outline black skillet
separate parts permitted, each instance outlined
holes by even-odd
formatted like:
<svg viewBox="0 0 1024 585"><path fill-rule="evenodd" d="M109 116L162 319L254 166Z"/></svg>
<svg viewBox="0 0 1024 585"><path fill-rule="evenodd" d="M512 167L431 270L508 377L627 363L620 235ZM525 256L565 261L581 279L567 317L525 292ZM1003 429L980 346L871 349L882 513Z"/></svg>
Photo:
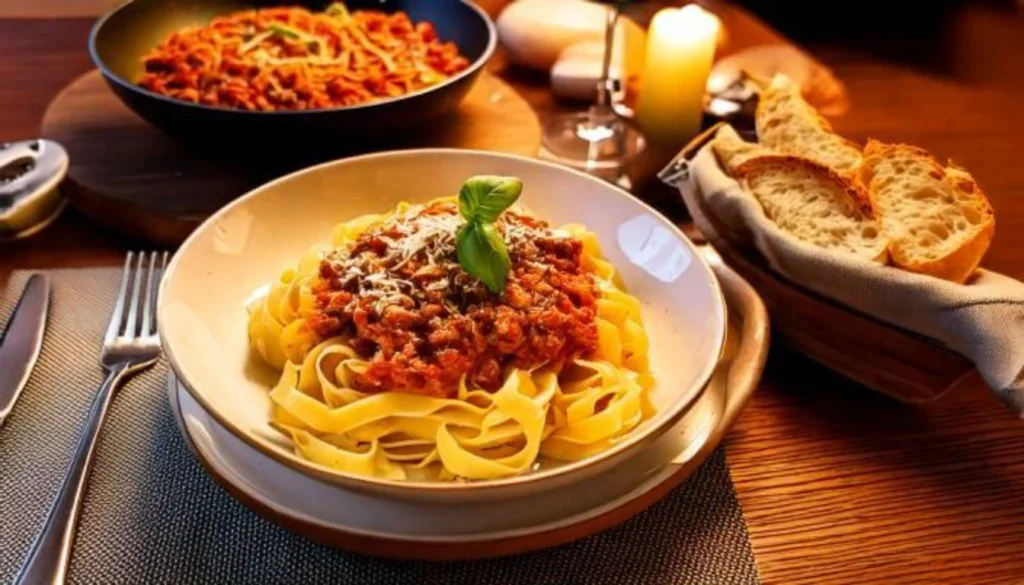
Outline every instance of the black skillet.
<svg viewBox="0 0 1024 585"><path fill-rule="evenodd" d="M435 24L440 39L456 42L461 54L472 62L468 69L442 83L405 96L356 106L306 111L252 112L194 104L160 95L137 86L134 82L143 72L142 57L173 31L185 26L206 24L215 16L259 6L287 5L322 10L332 2L302 0L270 2L235 0L134 0L110 12L96 23L90 36L90 54L111 88L126 105L149 122L170 134L180 137L221 142L257 144L273 150L302 149L304 141L358 143L363 141L378 142L386 133L423 127L443 114L452 112L469 91L496 46L496 31L493 23L483 11L467 0L348 0L344 3L351 10L370 8L389 12L400 10L407 12L413 21L429 21Z"/></svg>

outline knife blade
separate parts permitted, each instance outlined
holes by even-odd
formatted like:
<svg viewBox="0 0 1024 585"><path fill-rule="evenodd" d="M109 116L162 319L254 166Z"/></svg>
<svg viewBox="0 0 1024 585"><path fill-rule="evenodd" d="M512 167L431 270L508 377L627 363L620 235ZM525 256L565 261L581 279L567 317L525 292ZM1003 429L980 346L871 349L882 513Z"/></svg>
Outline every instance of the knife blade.
<svg viewBox="0 0 1024 585"><path fill-rule="evenodd" d="M50 281L46 275L36 274L30 277L7 326L0 338L0 426L11 411L26 384L38 358L41 349L48 311L50 295Z"/></svg>

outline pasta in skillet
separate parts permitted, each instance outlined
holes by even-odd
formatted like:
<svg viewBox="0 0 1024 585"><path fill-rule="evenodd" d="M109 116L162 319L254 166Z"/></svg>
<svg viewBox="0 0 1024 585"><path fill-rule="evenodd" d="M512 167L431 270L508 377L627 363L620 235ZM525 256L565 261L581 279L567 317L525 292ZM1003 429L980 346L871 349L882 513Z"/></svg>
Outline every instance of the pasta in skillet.
<svg viewBox="0 0 1024 585"><path fill-rule="evenodd" d="M159 94L202 105L253 111L311 110L349 106L398 97L442 83L471 65L454 43L441 41L432 22L413 22L406 13L369 10L348 11L342 3L333 3L322 12L313 12L301 7L273 7L238 11L214 18L208 25L178 29L148 53L143 61L144 72L136 81L141 87Z"/></svg>
<svg viewBox="0 0 1024 585"><path fill-rule="evenodd" d="M422 205L401 204L391 213L360 217L336 226L331 245L313 248L250 306L248 332L252 349L282 375L272 391L271 424L291 438L298 455L320 465L343 472L393 479L485 480L512 476L536 469L539 457L578 461L612 447L652 413L646 396L654 381L648 371L648 339L640 317L640 303L619 286L614 267L603 258L595 235L577 224L555 230L520 209L508 209L493 219L498 249L507 251L507 278L493 289L464 268L474 250L463 248L463 231L471 231L462 200L447 197Z"/></svg>

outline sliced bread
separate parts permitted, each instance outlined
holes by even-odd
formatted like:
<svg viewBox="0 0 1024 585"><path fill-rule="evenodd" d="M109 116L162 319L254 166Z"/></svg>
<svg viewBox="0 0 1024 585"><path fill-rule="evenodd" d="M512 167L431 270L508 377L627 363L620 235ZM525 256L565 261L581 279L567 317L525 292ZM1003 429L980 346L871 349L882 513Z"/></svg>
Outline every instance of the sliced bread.
<svg viewBox="0 0 1024 585"><path fill-rule="evenodd" d="M952 166L944 168L931 154L919 148L905 145L890 145L871 140L864 151L864 163L860 171L861 180L867 186L872 203L880 217L883 231L890 240L890 251L894 264L904 269L963 283L975 270L990 245L994 232L994 214L989 202L967 171Z"/></svg>
<svg viewBox="0 0 1024 585"><path fill-rule="evenodd" d="M852 172L861 163L861 150L856 144L834 133L829 123L803 98L799 87L783 75L777 75L761 93L755 116L756 128L760 144L783 153L804 157L843 172Z"/></svg>
<svg viewBox="0 0 1024 585"><path fill-rule="evenodd" d="M887 241L877 220L873 217L866 193L860 184L826 166L799 157L784 155L766 155L748 159L736 167L736 175L742 178L746 188L760 203L767 217L783 230L796 238L828 250L847 253L872 262L885 263L887 259Z"/></svg>
<svg viewBox="0 0 1024 585"><path fill-rule="evenodd" d="M771 151L758 144L745 141L740 136L731 126L726 125L719 130L711 144L712 149L721 167L730 175L735 175L736 169L739 165L753 157L771 154Z"/></svg>

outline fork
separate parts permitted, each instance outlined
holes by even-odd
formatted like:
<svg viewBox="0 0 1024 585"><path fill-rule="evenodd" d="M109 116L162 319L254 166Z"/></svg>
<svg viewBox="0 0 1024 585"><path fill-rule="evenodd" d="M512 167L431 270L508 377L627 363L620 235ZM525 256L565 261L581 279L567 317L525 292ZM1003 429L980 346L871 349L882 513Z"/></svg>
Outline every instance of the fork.
<svg viewBox="0 0 1024 585"><path fill-rule="evenodd" d="M15 580L18 585L64 584L81 502L101 427L113 397L123 379L155 364L161 352L155 317L159 284L167 263L168 253L128 252L118 296L103 343L100 362L107 375L94 398L71 464L45 522Z"/></svg>

